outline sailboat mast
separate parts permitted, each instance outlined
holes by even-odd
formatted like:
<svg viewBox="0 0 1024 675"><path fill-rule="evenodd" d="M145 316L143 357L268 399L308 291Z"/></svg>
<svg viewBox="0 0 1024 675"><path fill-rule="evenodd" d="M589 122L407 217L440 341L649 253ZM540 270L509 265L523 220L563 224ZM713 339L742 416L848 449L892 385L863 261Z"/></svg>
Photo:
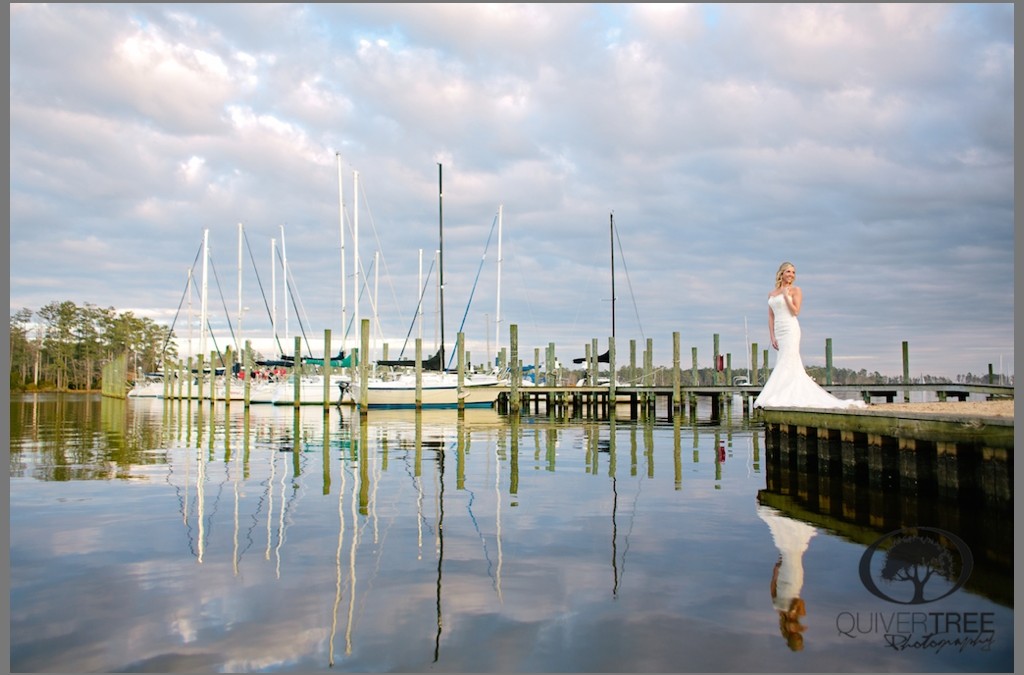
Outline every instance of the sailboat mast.
<svg viewBox="0 0 1024 675"><path fill-rule="evenodd" d="M238 334L236 340L236 350L238 354L242 354L242 331L243 309L242 301L243 259L243 227L242 223L238 223L238 241L237 264L238 283L237 294L237 306L238 316L237 320L238 328Z"/></svg>
<svg viewBox="0 0 1024 675"><path fill-rule="evenodd" d="M501 279L502 257L502 225L503 205L499 205L498 218L498 238L497 261L497 295L495 316L496 334L496 351L500 351L501 338L500 336L501 314ZM490 358L489 352L487 357Z"/></svg>
<svg viewBox="0 0 1024 675"><path fill-rule="evenodd" d="M423 304L422 300L423 288L423 248L419 249L418 262L418 278L417 291L421 299L419 303L417 314L418 337L422 341L423 333Z"/></svg>
<svg viewBox="0 0 1024 675"><path fill-rule="evenodd" d="M208 298L208 262L209 258L208 249L208 238L209 230L205 228L203 238L203 256L201 286L200 355L205 356L207 348Z"/></svg>
<svg viewBox="0 0 1024 675"><path fill-rule="evenodd" d="M281 239L281 264L283 280L283 289L284 299L283 303L284 317L284 336L287 344L289 336L289 323L288 319L289 315L288 308L290 296L289 289L287 261L285 241L285 235L284 226L280 225ZM294 356L298 358L299 354Z"/></svg>
<svg viewBox="0 0 1024 675"><path fill-rule="evenodd" d="M188 324L189 328L188 345L188 352L189 356L193 356L193 336L194 322L192 302L194 285L193 274L193 268L189 267L187 273L187 282L186 287L188 290Z"/></svg>
<svg viewBox="0 0 1024 675"><path fill-rule="evenodd" d="M611 336L614 341L616 324L615 311L616 300L615 287L614 245L615 238L613 212L610 216L611 255L611 311L612 327Z"/></svg>
<svg viewBox="0 0 1024 675"><path fill-rule="evenodd" d="M372 300L373 322L372 326L377 335L383 338L383 334L379 322L378 304L379 300L379 274L380 264L379 266L380 250L374 251L374 284Z"/></svg>
<svg viewBox="0 0 1024 675"><path fill-rule="evenodd" d="M442 165L438 162L439 192L439 294L440 328L440 359L441 369L444 370L446 362L444 352L445 337L444 324L444 274L443 251L443 198Z"/></svg>
<svg viewBox="0 0 1024 675"><path fill-rule="evenodd" d="M361 336L360 309L360 288L361 282L359 248L359 171L353 171L353 235L354 283L353 295L354 335ZM360 362L368 357L360 352L359 357ZM361 340L358 336L357 342Z"/></svg>
<svg viewBox="0 0 1024 675"><path fill-rule="evenodd" d="M748 379L753 383L753 379L751 369L751 360L749 335L748 332L747 317L744 315L744 330L746 351Z"/></svg>
<svg viewBox="0 0 1024 675"><path fill-rule="evenodd" d="M278 340L277 325L277 300L276 267L277 263L276 256L276 240L272 237L270 241L271 253L271 278L272 297L271 301L272 307L271 319L272 327L272 336L276 343Z"/></svg>
<svg viewBox="0 0 1024 675"><path fill-rule="evenodd" d="M344 352L346 341L346 324L347 312L345 248L344 206L343 195L343 183L342 166L340 153L336 153L338 178L339 208L340 255L341 271L341 351Z"/></svg>

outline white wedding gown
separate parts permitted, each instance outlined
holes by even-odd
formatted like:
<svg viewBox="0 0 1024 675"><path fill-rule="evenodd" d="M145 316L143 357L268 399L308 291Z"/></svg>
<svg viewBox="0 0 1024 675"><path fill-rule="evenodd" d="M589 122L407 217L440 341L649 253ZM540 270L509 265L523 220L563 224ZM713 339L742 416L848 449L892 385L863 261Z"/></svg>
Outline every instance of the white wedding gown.
<svg viewBox="0 0 1024 675"><path fill-rule="evenodd" d="M805 371L800 354L801 329L797 317L791 313L782 293L769 297L769 305L774 314L775 336L779 346L776 364L761 392L754 402L754 407L778 407L837 408L867 407L864 401L839 399L818 385Z"/></svg>

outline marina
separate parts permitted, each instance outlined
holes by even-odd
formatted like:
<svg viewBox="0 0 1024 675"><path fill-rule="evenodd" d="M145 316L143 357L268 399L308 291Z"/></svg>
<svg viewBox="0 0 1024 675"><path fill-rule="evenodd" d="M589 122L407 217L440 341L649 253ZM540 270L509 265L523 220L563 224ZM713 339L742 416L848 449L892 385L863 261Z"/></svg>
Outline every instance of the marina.
<svg viewBox="0 0 1024 675"><path fill-rule="evenodd" d="M594 339L568 369L551 343L524 365L514 323L493 367L473 366L460 330L446 369L443 346L428 360L418 337L413 359L371 359L370 319L360 320L360 347L333 355L331 330L325 330L320 359L296 336L291 356L258 361L250 344L174 363L128 396L124 358L105 369L102 397L27 397L14 409L12 509L26 515L12 526L12 560L18 569L11 600L24 610L12 627L12 664L27 670L140 670L546 672L829 672L850 667L879 672L1001 672L1013 661L1013 387L990 371L986 382L914 382L909 376L909 347L903 342L904 377L898 381L833 384L830 350L821 386L834 395L868 404L851 410L753 407L769 375L767 351L750 344L750 368L736 371L713 335L712 368L701 368L695 346L684 369L680 333L672 333L672 366L653 367L653 341L628 341L628 366L617 363L614 335L603 353ZM117 646L79 621L37 640L37 620L50 624L70 596L119 633L133 628L102 610L109 584L72 583L97 568L120 581L127 595L113 602L148 608L121 621L141 622L147 639ZM64 555L30 537L40 527L62 541L79 528L114 546L109 552L78 543ZM925 604L948 619L941 632L893 623L906 604ZM28 578L44 562L57 583L53 590ZM60 504L79 499L89 504L65 522ZM80 419L83 443L63 432L69 417ZM103 654L86 654L74 644L105 643ZM142 559L139 571L120 559Z"/></svg>
<svg viewBox="0 0 1024 675"><path fill-rule="evenodd" d="M640 368L637 364L635 341L630 341L629 383L613 382L599 374L596 342L587 346L583 376L556 364L555 345L549 345L542 360L540 350L535 350L534 364L524 368L518 354L517 325L510 326L511 347L508 354L503 350L495 372L501 375L471 370L463 334L459 333L456 368L448 370L429 370L412 365L384 378L366 362L342 368L330 368L322 359L302 358L316 361L318 366L293 366L280 372L273 397L255 400L251 390L262 383L246 373L257 373L253 351L247 343L239 355L228 347L222 355L212 351L206 363L220 363L222 369L229 368L236 374L214 384L203 357L169 364L162 378L139 382L145 397L252 403L265 402L296 407L306 405L357 405L361 403L351 390L353 383L404 378L402 389L417 391L417 378L446 378L446 387L458 387L458 394L450 400L450 406L458 408L474 378L484 381L498 393L490 399L501 411L531 410L608 411L611 406L628 405L634 415L641 411L665 410L667 415L693 408L698 399L707 398L715 411L738 397L744 410L749 410L769 372L766 366L756 370L754 381L733 375L731 354L712 353L712 363L720 365L708 375L698 367L697 348L692 349L692 367L683 370L679 361L680 334L672 334L674 359L671 367L655 369L649 359L654 347L649 340ZM987 383L914 382L910 379L907 345L903 343L904 382L875 384L831 384L831 367L827 368L824 389L838 396L862 398L866 403L923 400L1013 399L1014 385L1001 383L989 365ZM104 370L104 395L118 398L133 395L124 365L115 360ZM368 320L363 320L363 346L353 354L369 353ZM408 407L422 406L422 389L406 399ZM325 352L331 352L331 330L324 330ZM302 341L294 338L294 353L301 353ZM525 371L532 371L534 380L524 384ZM421 339L416 339L416 355L423 354ZM607 371L617 370L613 355ZM614 354L614 339L609 340L609 354ZM655 380L669 380L669 384L651 385ZM419 357L408 363L424 363Z"/></svg>
<svg viewBox="0 0 1024 675"><path fill-rule="evenodd" d="M451 3L434 5L13 3L10 12L10 275L8 497L9 671L20 673L998 673L1015 672L1015 309L1014 4Z"/></svg>
<svg viewBox="0 0 1024 675"><path fill-rule="evenodd" d="M494 406L505 413L515 409L536 412L548 411L562 415L594 414L607 416L612 406L628 408L630 415L653 414L669 418L677 413L695 413L698 400L710 401L711 411L718 411L737 400L744 411L749 413L761 387L752 384L647 386L629 385L512 386L510 378L496 383L497 395ZM325 386L323 375L286 378L276 384L276 396L258 400L249 393L246 381L239 381L224 394L223 386L201 398L202 392L197 385L193 392L185 377L175 377L170 384L150 383L145 385L149 397L176 400L199 399L214 403L247 405L269 402L276 405L295 406L315 405L327 408L337 405L351 406L358 403L347 387L338 388L339 382L352 382L351 376L335 374ZM935 401L979 399L994 400L1013 398L1013 385L948 383L920 384L919 383L870 385L825 385L826 390L839 396L854 396L868 403L887 403L931 400ZM407 375L404 387L415 390L415 375ZM451 385L457 387L458 379L452 375ZM452 407L458 408L458 399L452 399ZM293 394L298 386L299 395Z"/></svg>

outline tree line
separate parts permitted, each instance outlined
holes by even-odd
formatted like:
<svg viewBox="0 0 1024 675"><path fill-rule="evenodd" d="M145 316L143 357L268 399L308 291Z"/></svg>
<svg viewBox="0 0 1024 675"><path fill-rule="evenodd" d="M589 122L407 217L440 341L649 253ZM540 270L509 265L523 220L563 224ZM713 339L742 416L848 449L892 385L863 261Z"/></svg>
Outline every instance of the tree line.
<svg viewBox="0 0 1024 675"><path fill-rule="evenodd" d="M23 308L10 315L10 387L11 391L34 390L84 391L100 389L103 365L123 354L127 354L127 362L134 373L155 371L162 367L164 360L177 358L177 351L170 328L156 324L153 320L136 316L131 312L118 312L113 308L103 308L87 303L81 306L70 301L58 302L54 301L35 311Z"/></svg>

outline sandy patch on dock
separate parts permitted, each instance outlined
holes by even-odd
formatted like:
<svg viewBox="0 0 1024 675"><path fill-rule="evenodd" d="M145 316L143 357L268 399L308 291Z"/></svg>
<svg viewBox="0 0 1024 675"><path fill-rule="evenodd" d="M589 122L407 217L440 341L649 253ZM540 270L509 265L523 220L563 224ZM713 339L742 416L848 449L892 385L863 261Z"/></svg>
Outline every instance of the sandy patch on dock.
<svg viewBox="0 0 1024 675"><path fill-rule="evenodd" d="M980 401L957 401L935 402L905 403L886 403L874 404L869 407L870 410L921 413L938 413L950 415L975 416L1014 417L1014 402L1011 398L1004 400Z"/></svg>

